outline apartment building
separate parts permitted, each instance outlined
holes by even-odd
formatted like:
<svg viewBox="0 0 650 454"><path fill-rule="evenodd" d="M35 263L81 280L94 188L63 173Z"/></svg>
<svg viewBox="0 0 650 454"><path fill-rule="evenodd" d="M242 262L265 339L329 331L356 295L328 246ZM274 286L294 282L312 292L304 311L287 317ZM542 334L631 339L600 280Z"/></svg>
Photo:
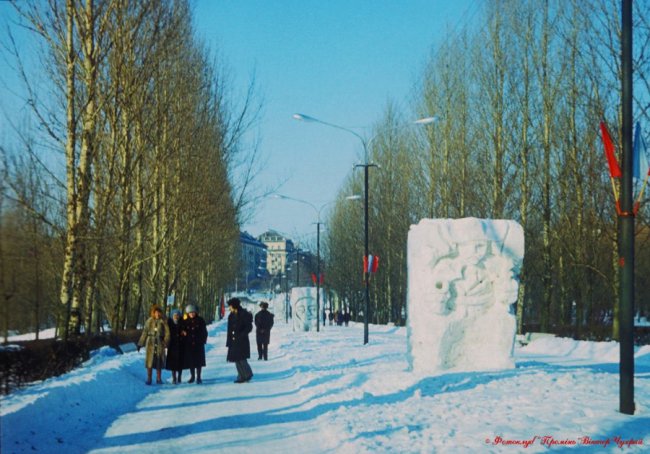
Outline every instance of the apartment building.
<svg viewBox="0 0 650 454"><path fill-rule="evenodd" d="M287 238L281 234L273 230L269 230L261 235L258 240L266 245L267 249L267 256L266 269L271 276L285 272L290 264L290 261L294 254L294 246L293 241Z"/></svg>
<svg viewBox="0 0 650 454"><path fill-rule="evenodd" d="M256 289L261 287L264 282L268 279L267 262L267 246L262 242L251 235L247 232L240 232L241 259L240 264L240 271L237 280L236 287L240 289Z"/></svg>

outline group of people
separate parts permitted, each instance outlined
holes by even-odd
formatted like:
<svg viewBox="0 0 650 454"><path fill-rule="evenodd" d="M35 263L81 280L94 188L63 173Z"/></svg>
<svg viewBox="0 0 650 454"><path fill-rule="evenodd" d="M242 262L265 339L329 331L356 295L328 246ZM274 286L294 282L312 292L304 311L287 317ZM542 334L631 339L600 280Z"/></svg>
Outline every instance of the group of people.
<svg viewBox="0 0 650 454"><path fill-rule="evenodd" d="M147 373L146 385L151 385L153 369L156 369L156 384L162 384L162 368L172 371L173 384L181 383L182 370L189 369L191 374L188 383L202 384L201 370L206 365L205 351L208 335L205 320L199 316L195 305L188 304L182 317L180 310L174 309L170 317L165 322L162 309L157 305L152 306L149 317L144 325L137 349L146 347L145 366ZM231 298L227 303L230 310L227 323L227 361L235 363L237 374L236 383L244 383L251 380L253 373L247 361L250 357L250 346L249 335L254 323L256 327L256 338L258 353L258 360L268 360L268 347L274 315L268 311L268 303L264 302L260 303L260 311L254 316L242 306L239 298Z"/></svg>
<svg viewBox="0 0 650 454"><path fill-rule="evenodd" d="M141 336L138 343L138 351L142 347L146 347L145 365L147 372L146 384L150 385L152 381L152 371L156 368L156 384L162 384L162 368L172 371L172 380L175 385L181 383L183 370L189 369L191 374L188 382L202 384L201 370L206 365L205 358L205 346L208 337L206 324L203 318L199 316L195 305L190 304L185 307L185 315L181 317L181 312L175 308L167 320L163 320L163 312L159 305L153 305L150 312L150 318L145 322Z"/></svg>
<svg viewBox="0 0 650 454"><path fill-rule="evenodd" d="M333 311L335 312L330 311L328 316L324 308L322 316L323 318L323 324L325 325L327 316L329 319L329 325L333 325L334 322L339 326L343 325L348 326L351 319L351 314L347 311L343 312L339 310Z"/></svg>

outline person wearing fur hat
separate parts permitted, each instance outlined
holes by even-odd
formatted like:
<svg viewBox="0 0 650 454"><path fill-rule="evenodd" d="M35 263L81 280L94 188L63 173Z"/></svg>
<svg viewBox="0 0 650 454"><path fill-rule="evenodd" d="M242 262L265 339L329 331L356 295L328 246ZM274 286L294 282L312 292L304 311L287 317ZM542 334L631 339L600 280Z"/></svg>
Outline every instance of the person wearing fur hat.
<svg viewBox="0 0 650 454"><path fill-rule="evenodd" d="M190 369L191 376L187 383L192 383L196 380L197 385L202 383L201 370L206 365L205 352L205 346L208 336L206 324L203 318L198 315L198 310L194 304L188 304L185 309L187 317L182 323L181 334L184 343L183 354L183 369Z"/></svg>
<svg viewBox="0 0 650 454"><path fill-rule="evenodd" d="M170 341L168 345L167 355L165 368L172 371L172 379L174 384L181 383L181 378L183 363L183 359L182 355L183 351L183 338L181 335L182 322L181 311L177 309L173 309L171 312L171 316L167 321L170 333Z"/></svg>
<svg viewBox="0 0 650 454"><path fill-rule="evenodd" d="M253 373L247 361L250 356L250 344L248 335L252 331L253 319L252 314L242 307L239 298L231 298L228 302L230 313L228 317L228 329L226 345L228 349L227 356L227 362L234 362L238 373L235 383L242 383L247 382L253 377Z"/></svg>
<svg viewBox="0 0 650 454"><path fill-rule="evenodd" d="M268 345L270 342L270 334L274 321L274 315L268 311L268 302L261 302L259 305L262 309L256 313L254 320L256 328L256 338L258 353L258 360L268 360Z"/></svg>
<svg viewBox="0 0 650 454"><path fill-rule="evenodd" d="M152 382L152 369L155 368L157 372L156 381L157 384L162 384L161 372L165 362L165 349L169 343L170 339L169 327L163 318L162 310L159 306L154 304L151 308L149 318L145 323L141 336L138 342L138 352L142 346L146 348L145 366L147 370L147 379L145 383L149 386Z"/></svg>

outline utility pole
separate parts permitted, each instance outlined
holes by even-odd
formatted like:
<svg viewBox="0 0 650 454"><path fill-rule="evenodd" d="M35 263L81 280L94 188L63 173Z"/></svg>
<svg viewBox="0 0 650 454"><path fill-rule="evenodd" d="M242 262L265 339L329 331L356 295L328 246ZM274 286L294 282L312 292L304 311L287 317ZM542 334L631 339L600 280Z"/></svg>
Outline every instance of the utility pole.
<svg viewBox="0 0 650 454"><path fill-rule="evenodd" d="M364 153L364 163L354 167L364 167L364 198L365 202L364 211L364 249L365 257L369 257L369 242L368 237L369 233L368 224L369 202L369 167L379 167L369 162L369 146L370 142L378 137L376 134L369 139L349 128L321 120L305 114L295 113L292 118L300 121L313 122L344 131L354 136L359 139L363 147ZM364 298L365 302L364 317L364 345L368 343L369 333L370 292L369 287L369 274L367 277L364 269ZM427 117L416 120L413 124L426 125L437 121L437 117Z"/></svg>
<svg viewBox="0 0 650 454"><path fill-rule="evenodd" d="M317 294L316 298L317 306L317 332L321 331L320 330L320 316L321 318L320 309L320 228L321 224L320 219L317 223L317 274L316 278Z"/></svg>
<svg viewBox="0 0 650 454"><path fill-rule="evenodd" d="M633 415L635 411L634 398L634 298L635 294L634 283L634 220L633 197L633 153L632 148L633 126L632 99L633 101L632 64L633 35L632 30L632 0L622 0L622 37L621 41L622 85L622 142L623 148L622 169L621 206L618 225L619 231L620 298L619 323L620 361L620 413Z"/></svg>
<svg viewBox="0 0 650 454"><path fill-rule="evenodd" d="M368 162L367 146L364 140L364 147L366 150L366 163L356 165L355 167L364 167L364 251L365 257L369 259L369 168L377 166ZM369 315L370 311L369 270L364 270L364 300L365 304L364 313L364 345L369 342Z"/></svg>
<svg viewBox="0 0 650 454"><path fill-rule="evenodd" d="M296 286L299 287L300 287L300 272L299 274L300 268L300 251L298 248L297 252L296 263L297 268L296 269Z"/></svg>
<svg viewBox="0 0 650 454"><path fill-rule="evenodd" d="M289 297L288 292L289 288L288 286L289 274L288 272L285 281L285 321L288 325L288 311Z"/></svg>

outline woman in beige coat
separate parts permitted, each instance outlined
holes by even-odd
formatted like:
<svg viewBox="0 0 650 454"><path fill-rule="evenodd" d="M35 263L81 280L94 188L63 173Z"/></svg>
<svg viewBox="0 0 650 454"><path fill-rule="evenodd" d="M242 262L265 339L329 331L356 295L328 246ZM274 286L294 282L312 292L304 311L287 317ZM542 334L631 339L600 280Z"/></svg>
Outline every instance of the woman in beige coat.
<svg viewBox="0 0 650 454"><path fill-rule="evenodd" d="M150 318L146 321L140 338L138 344L138 352L141 347L146 347L146 351L145 366L147 370L147 379L145 383L149 386L152 382L152 369L155 368L157 372L156 383L162 384L161 372L165 364L165 350L169 343L170 339L170 332L166 321L163 317L161 308L157 305L153 305L150 312Z"/></svg>

